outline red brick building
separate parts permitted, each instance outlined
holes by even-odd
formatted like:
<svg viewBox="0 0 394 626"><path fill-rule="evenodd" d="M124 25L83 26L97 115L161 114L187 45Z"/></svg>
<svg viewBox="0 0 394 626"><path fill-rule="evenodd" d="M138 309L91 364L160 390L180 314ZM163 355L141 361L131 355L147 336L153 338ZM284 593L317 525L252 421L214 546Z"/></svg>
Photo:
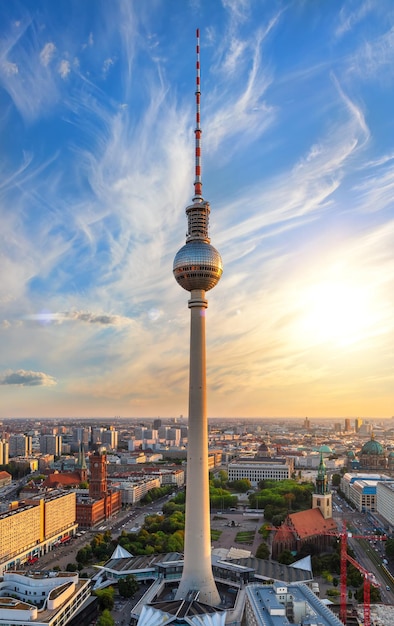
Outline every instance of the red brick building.
<svg viewBox="0 0 394 626"><path fill-rule="evenodd" d="M77 497L76 512L76 518L78 523L81 528L90 528L118 513L121 508L121 491L108 489L107 478L107 459L106 454L95 454L90 457L89 462L90 468L89 497L81 496Z"/></svg>
<svg viewBox="0 0 394 626"><path fill-rule="evenodd" d="M338 533L337 523L331 518L325 519L318 507L297 513L289 514L284 522L275 535L272 545L272 558L276 560L284 550L289 550L293 552L299 552L304 544L308 544L315 547L317 552L325 552L331 549L335 533Z"/></svg>

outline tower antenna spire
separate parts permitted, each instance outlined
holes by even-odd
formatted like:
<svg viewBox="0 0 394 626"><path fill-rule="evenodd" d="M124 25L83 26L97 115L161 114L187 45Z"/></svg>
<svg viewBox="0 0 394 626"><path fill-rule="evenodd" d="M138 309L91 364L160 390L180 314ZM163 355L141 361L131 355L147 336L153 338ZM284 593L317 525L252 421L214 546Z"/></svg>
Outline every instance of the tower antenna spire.
<svg viewBox="0 0 394 626"><path fill-rule="evenodd" d="M196 31L196 93L195 91L196 99L196 117L195 140L195 179L194 183L195 193L193 201L203 201L202 192L201 165L201 138L202 132L200 124L200 100L201 96L200 81L200 32L198 28Z"/></svg>

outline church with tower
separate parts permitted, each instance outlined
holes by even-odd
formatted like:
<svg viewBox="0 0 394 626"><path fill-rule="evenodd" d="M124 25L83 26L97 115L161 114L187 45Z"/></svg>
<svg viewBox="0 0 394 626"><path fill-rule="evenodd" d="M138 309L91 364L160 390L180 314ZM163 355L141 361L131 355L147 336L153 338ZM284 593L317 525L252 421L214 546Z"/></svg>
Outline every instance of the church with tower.
<svg viewBox="0 0 394 626"><path fill-rule="evenodd" d="M272 545L272 558L276 560L283 551L300 552L306 544L317 553L329 550L332 544L333 537L338 531L337 526L332 517L332 496L329 490L327 473L322 451L320 451L320 461L314 491L312 495L312 508L305 511L289 514L284 522L275 534Z"/></svg>

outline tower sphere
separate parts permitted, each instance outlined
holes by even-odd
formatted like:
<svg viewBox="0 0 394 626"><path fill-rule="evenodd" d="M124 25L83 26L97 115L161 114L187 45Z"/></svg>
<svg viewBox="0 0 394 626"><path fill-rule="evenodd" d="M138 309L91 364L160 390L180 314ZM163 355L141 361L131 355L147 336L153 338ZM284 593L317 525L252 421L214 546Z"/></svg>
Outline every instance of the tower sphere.
<svg viewBox="0 0 394 626"><path fill-rule="evenodd" d="M186 243L176 254L173 265L173 273L176 280L181 287L188 291L197 290L202 290L207 291L213 288L219 281L223 271L222 260L220 254L211 244L201 240L193 240Z"/></svg>

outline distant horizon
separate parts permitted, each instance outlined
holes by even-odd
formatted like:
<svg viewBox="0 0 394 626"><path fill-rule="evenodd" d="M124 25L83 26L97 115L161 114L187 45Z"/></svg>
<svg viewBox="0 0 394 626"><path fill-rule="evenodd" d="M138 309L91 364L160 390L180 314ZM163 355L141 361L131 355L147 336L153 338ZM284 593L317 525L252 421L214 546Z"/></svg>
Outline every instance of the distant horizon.
<svg viewBox="0 0 394 626"><path fill-rule="evenodd" d="M82 416L56 416L14 416L0 417L0 421L17 419L36 420L91 420L116 421L117 420L155 420L159 419L164 420L188 420L188 416L176 416L172 415L166 416ZM304 421L305 419L312 420L354 420L358 419L365 420L387 420L394 419L394 415L385 417L379 416L222 416L208 416L208 420L268 420L300 420Z"/></svg>

